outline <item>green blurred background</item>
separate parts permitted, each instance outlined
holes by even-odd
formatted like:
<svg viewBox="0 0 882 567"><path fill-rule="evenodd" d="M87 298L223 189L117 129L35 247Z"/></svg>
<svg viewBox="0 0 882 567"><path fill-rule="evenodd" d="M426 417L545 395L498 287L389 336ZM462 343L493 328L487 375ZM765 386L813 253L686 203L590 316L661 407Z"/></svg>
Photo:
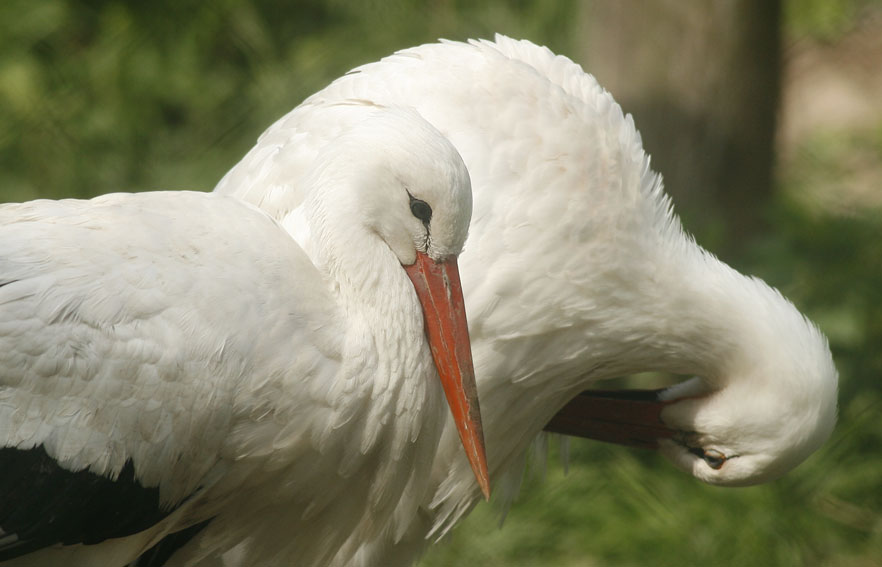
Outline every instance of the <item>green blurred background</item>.
<svg viewBox="0 0 882 567"><path fill-rule="evenodd" d="M652 454L577 440L570 441L568 471L558 462L558 441L552 440L548 463L528 466L523 491L499 530L500 503L479 506L445 543L433 547L421 566L762 565L882 565L882 128L882 4L879 0L695 1L635 2L398 0L388 2L231 0L130 2L103 0L3 0L0 4L0 202L157 189L211 189L271 122L346 70L403 48L443 37L460 40L499 32L545 45L585 65L635 117L656 170L662 171L686 226L701 243L740 270L760 276L779 288L827 332L841 374L840 423L829 443L795 472L767 486L725 490L701 485Z"/></svg>

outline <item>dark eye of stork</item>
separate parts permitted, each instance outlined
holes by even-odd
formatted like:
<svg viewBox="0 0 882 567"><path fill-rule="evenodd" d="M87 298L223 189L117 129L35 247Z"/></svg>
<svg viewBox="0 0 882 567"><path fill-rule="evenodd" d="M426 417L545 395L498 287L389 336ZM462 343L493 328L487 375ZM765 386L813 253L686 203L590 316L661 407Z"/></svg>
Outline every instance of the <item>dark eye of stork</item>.
<svg viewBox="0 0 882 567"><path fill-rule="evenodd" d="M410 200L410 207L412 214L426 226L428 226L431 220L432 214L432 209L426 202L414 197L408 193Z"/></svg>
<svg viewBox="0 0 882 567"><path fill-rule="evenodd" d="M727 459L727 457L721 453L713 449L705 450L703 457L706 463L713 469L718 470L723 466Z"/></svg>
<svg viewBox="0 0 882 567"><path fill-rule="evenodd" d="M703 450L705 449L690 446L689 451L703 459L713 470L720 470L728 458L727 456L713 449Z"/></svg>

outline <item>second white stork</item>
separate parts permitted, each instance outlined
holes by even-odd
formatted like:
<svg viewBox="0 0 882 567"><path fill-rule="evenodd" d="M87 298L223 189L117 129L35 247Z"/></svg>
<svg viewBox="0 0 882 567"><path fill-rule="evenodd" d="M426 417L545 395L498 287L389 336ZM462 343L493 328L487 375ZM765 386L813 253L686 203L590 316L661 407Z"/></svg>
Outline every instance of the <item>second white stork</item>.
<svg viewBox="0 0 882 567"><path fill-rule="evenodd" d="M462 159L447 140L411 110L374 108L364 119L345 128L301 181L306 192L303 214L282 221L287 231L260 210L227 195L181 192L114 194L90 200L38 201L0 206L0 563L18 566L124 566L169 533L200 534L199 543L175 560L195 562L249 540L248 565L327 565L357 525L374 524L378 537L396 508L416 511L431 479L429 473L449 402L482 490L489 491L480 420L456 259L465 240L471 211L470 182ZM138 565L163 565L174 545L143 554ZM310 243L298 247L287 232L307 229Z"/></svg>
<svg viewBox="0 0 882 567"><path fill-rule="evenodd" d="M724 485L744 485L774 479L803 461L828 438L836 419L837 374L825 338L792 304L762 281L742 275L702 249L683 231L644 150L634 123L593 78L570 60L531 43L497 36L496 40L422 45L355 69L311 97L267 130L254 148L221 182L216 191L237 195L280 217L303 206L296 182L331 136L375 104L410 104L453 142L469 167L474 192L474 215L461 266L492 478L521 474L526 447L550 422L555 430L659 448L675 465L704 481ZM466 462L457 449L455 429L448 425L436 457L430 490L424 494L420 511L399 509L396 524L410 526L406 534L389 529L379 537L356 531L338 560L343 565L354 552L356 565L408 565L427 543L453 526L479 500ZM662 392L578 394L603 379L650 370L697 376Z"/></svg>

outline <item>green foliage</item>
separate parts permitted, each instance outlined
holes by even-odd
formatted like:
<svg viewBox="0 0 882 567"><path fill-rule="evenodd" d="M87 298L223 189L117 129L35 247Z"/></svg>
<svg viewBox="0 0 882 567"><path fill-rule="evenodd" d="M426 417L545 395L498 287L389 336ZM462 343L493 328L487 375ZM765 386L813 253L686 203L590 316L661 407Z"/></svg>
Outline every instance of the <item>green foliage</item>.
<svg viewBox="0 0 882 567"><path fill-rule="evenodd" d="M298 0L282 10L271 0L160 0L144 3L115 0L5 0L0 3L0 201L92 195L119 190L210 189L271 122L346 70L411 45L447 38L490 37L496 31L546 44L558 52L574 55L578 32L575 2L516 1ZM573 440L568 476L552 463L544 481L530 480L500 531L493 505L480 505L445 545L436 546L422 562L423 567L470 565L502 566L675 565L878 565L882 554L882 348L882 215L828 206L811 206L804 196L826 194L865 162L879 162L882 131L868 134L814 138L801 147L798 162L784 172L782 197L769 215L773 230L733 264L776 285L828 333L841 376L840 423L830 443L797 470L771 485L745 489L719 489L701 485L652 454ZM869 0L787 2L789 29L816 37L835 38ZM878 194L878 176L868 184Z"/></svg>
<svg viewBox="0 0 882 567"><path fill-rule="evenodd" d="M284 10L269 0L219 0L212 2L161 0L152 2L49 0L7 0L0 4L0 196L13 201L42 197L89 196L118 190L210 189L270 123L345 71L405 47L446 38L492 37L495 31L532 37L565 52L564 15L572 2L458 2L301 0Z"/></svg>
<svg viewBox="0 0 882 567"><path fill-rule="evenodd" d="M790 0L784 2L787 31L796 36L805 36L824 41L833 41L839 38L851 28L864 10L871 6L879 7L879 0Z"/></svg>

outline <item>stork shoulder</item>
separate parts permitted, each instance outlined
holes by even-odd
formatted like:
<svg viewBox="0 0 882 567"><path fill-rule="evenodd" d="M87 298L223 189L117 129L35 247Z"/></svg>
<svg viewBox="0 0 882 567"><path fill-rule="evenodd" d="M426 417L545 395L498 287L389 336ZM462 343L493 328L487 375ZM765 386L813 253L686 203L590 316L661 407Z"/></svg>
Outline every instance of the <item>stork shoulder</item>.
<svg viewBox="0 0 882 567"><path fill-rule="evenodd" d="M223 458L227 434L238 423L250 420L262 384L269 399L273 384L287 378L286 388L307 388L308 377L333 368L339 354L335 330L325 315L335 308L316 269L288 235L266 215L233 198L199 193L114 194L88 201L42 201L0 206L0 490L0 549L8 545L11 554L26 541L31 548L58 543L90 543L137 532L157 522L203 487ZM284 377L272 373L281 355L295 353ZM292 375L304 376L302 386L290 379Z"/></svg>

